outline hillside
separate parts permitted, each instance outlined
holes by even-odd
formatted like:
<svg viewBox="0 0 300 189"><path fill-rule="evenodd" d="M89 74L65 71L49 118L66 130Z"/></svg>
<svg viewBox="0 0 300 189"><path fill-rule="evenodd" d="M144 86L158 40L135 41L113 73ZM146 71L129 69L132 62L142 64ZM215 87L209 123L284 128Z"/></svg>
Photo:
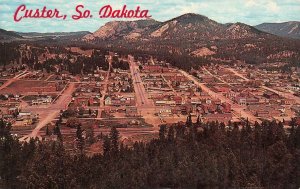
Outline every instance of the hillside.
<svg viewBox="0 0 300 189"><path fill-rule="evenodd" d="M8 31L3 29L0 29L0 41L6 41L10 42L8 41L18 40L22 39L22 36L21 36L16 33L12 31Z"/></svg>
<svg viewBox="0 0 300 189"><path fill-rule="evenodd" d="M298 64L300 57L299 51L300 47L300 41L291 39L283 38L260 30L244 23L239 23L221 24L203 15L188 13L169 20L164 22L159 22L152 20L128 21L115 21L107 23L92 34L87 35L83 37L83 41L90 43L99 45L110 48L119 49L126 51L135 51L151 53L165 58L176 55L185 55L197 57L201 57L203 62L209 62L213 61L220 62L233 62L237 60L248 63L255 64L266 62L275 62L282 61L295 64ZM138 24L140 21L144 25Z"/></svg>
<svg viewBox="0 0 300 189"><path fill-rule="evenodd" d="M198 14L188 13L164 22L159 22L151 19L149 20L127 21L115 21L109 22L100 28L92 34L87 35L82 39L86 41L101 40L131 39L142 38L148 40L160 38L161 39L165 39L180 40L184 39L189 40L199 40L210 39L210 40L226 38L235 39L260 36L259 35L265 33L245 24L239 23L232 24L228 25L221 24L204 16ZM137 36L135 37L128 37L130 36Z"/></svg>
<svg viewBox="0 0 300 189"><path fill-rule="evenodd" d="M47 33L31 32L18 32L16 33L25 38L34 38L51 37L58 37L75 36L80 36L82 37L88 34L90 34L90 32L86 31L80 31L76 32L59 32Z"/></svg>
<svg viewBox="0 0 300 189"><path fill-rule="evenodd" d="M152 19L147 19L149 20L128 21L112 21L107 23L103 26L100 27L97 31L92 34L85 35L83 38L84 41L92 41L98 39L105 40L109 39L113 40L122 38L127 39L136 39L141 37L143 33L144 32L157 25L160 23Z"/></svg>
<svg viewBox="0 0 300 189"><path fill-rule="evenodd" d="M260 24L254 27L256 28L262 31L263 31L276 35L284 37L286 37L300 39L300 22L298 21L290 21L292 22L274 23L266 23Z"/></svg>

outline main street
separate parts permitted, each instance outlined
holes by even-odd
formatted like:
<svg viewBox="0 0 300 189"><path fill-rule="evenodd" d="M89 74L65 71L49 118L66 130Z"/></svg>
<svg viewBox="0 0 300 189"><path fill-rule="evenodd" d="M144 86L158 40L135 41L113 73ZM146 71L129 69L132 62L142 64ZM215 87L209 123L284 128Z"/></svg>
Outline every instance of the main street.
<svg viewBox="0 0 300 189"><path fill-rule="evenodd" d="M108 59L109 66L104 82L104 87L102 92L101 90L101 94L102 96L100 97L100 101L98 109L98 113L97 118L101 118L102 110L104 110L105 103L104 102L105 99L104 99L106 95L108 86L109 78L111 70L112 69L111 66L112 57L110 55Z"/></svg>
<svg viewBox="0 0 300 189"><path fill-rule="evenodd" d="M131 74L132 75L133 83L136 95L137 106L139 107L154 108L154 106L153 102L149 99L143 84L143 82L141 78L140 73L138 69L138 67L134 61L129 61Z"/></svg>
<svg viewBox="0 0 300 189"><path fill-rule="evenodd" d="M153 102L149 97L147 93L143 84L138 66L134 60L131 56L129 56L128 61L130 66L130 70L132 77L135 92L136 100L136 105L139 112L142 117L144 118L146 122L153 125L155 130L159 129L158 125L162 123L162 119L157 116L153 116L156 112L156 110L155 106Z"/></svg>

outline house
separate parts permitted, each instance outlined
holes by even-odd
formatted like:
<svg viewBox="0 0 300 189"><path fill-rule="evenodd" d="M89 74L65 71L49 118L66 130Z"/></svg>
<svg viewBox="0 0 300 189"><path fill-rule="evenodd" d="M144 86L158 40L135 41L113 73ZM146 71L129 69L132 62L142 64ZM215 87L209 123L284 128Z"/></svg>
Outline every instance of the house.
<svg viewBox="0 0 300 189"><path fill-rule="evenodd" d="M253 93L248 92L245 92L241 93L235 97L235 101L240 105L245 105L258 104L260 100L260 99L252 94Z"/></svg>
<svg viewBox="0 0 300 189"><path fill-rule="evenodd" d="M32 100L31 104L34 105L40 105L47 104L51 103L53 99L52 98L51 96L46 96L48 97L40 97L34 100Z"/></svg>
<svg viewBox="0 0 300 189"><path fill-rule="evenodd" d="M213 88L215 92L220 93L227 93L231 90L227 87L223 87L217 86Z"/></svg>
<svg viewBox="0 0 300 189"><path fill-rule="evenodd" d="M172 114L181 114L181 108L177 106L176 107L172 107L171 110Z"/></svg>
<svg viewBox="0 0 300 189"><path fill-rule="evenodd" d="M230 113L231 111L231 104L227 103L223 103L221 106L223 107L223 110L221 110L225 113Z"/></svg>
<svg viewBox="0 0 300 189"><path fill-rule="evenodd" d="M226 97L232 99L236 97L237 95L237 93L232 91L228 91L225 95Z"/></svg>
<svg viewBox="0 0 300 189"><path fill-rule="evenodd" d="M300 113L300 105L294 105L291 107L291 111L292 110L297 113Z"/></svg>
<svg viewBox="0 0 300 189"><path fill-rule="evenodd" d="M166 101L162 100L157 100L156 102L155 100L155 105L158 106L164 106L166 103Z"/></svg>
<svg viewBox="0 0 300 189"><path fill-rule="evenodd" d="M127 106L125 109L126 116L132 117L139 116L137 108L134 106Z"/></svg>
<svg viewBox="0 0 300 189"><path fill-rule="evenodd" d="M264 92L263 96L266 98L270 99L274 99L275 100L280 99L280 96L279 95L275 93L270 91L265 91L267 92Z"/></svg>
<svg viewBox="0 0 300 189"><path fill-rule="evenodd" d="M142 72L143 71L147 73L158 73L162 72L162 67L157 65L147 65L143 66Z"/></svg>
<svg viewBox="0 0 300 189"><path fill-rule="evenodd" d="M167 107L166 107L164 108L163 108L159 110L159 114L164 117L172 115L172 111L171 108Z"/></svg>
<svg viewBox="0 0 300 189"><path fill-rule="evenodd" d="M88 105L91 106L99 106L100 103L99 98L95 97L90 97L88 101Z"/></svg>
<svg viewBox="0 0 300 189"><path fill-rule="evenodd" d="M246 97L241 96L237 96L235 99L236 102L240 105L246 105L247 103Z"/></svg>
<svg viewBox="0 0 300 189"><path fill-rule="evenodd" d="M13 124L16 126L24 126L33 124L34 120L36 117L36 115L35 115L30 112L19 112L19 114L15 123Z"/></svg>
<svg viewBox="0 0 300 189"><path fill-rule="evenodd" d="M178 96L174 96L173 99L174 100L176 105L181 105L183 102L182 97Z"/></svg>
<svg viewBox="0 0 300 189"><path fill-rule="evenodd" d="M8 107L8 112L7 113L11 115L16 113L20 110L16 107L10 107L9 109Z"/></svg>
<svg viewBox="0 0 300 189"><path fill-rule="evenodd" d="M221 104L221 100L219 99L213 99L212 102L213 104L220 105Z"/></svg>
<svg viewBox="0 0 300 189"><path fill-rule="evenodd" d="M282 105L290 105L295 104L295 100L293 99L282 99L281 102Z"/></svg>
<svg viewBox="0 0 300 189"><path fill-rule="evenodd" d="M175 75L169 78L171 82L183 82L187 80L185 77L186 76L180 75Z"/></svg>
<svg viewBox="0 0 300 189"><path fill-rule="evenodd" d="M254 96L252 96L247 98L246 99L246 104L249 105L254 104L258 104L260 100L260 99Z"/></svg>
<svg viewBox="0 0 300 189"><path fill-rule="evenodd" d="M105 99L105 100L104 104L107 105L112 105L112 100L110 96L107 96Z"/></svg>
<svg viewBox="0 0 300 189"><path fill-rule="evenodd" d="M200 99L196 97L192 97L191 100L191 104L193 105L197 105L202 103L201 99Z"/></svg>
<svg viewBox="0 0 300 189"><path fill-rule="evenodd" d="M201 79L202 82L205 83L214 83L215 82L215 78L212 76L202 76Z"/></svg>
<svg viewBox="0 0 300 189"><path fill-rule="evenodd" d="M187 104L180 106L181 112L181 114L186 115L191 112L192 112L193 108L192 108L191 104Z"/></svg>
<svg viewBox="0 0 300 189"><path fill-rule="evenodd" d="M134 106L135 104L135 100L134 96L107 96L104 101L105 105L119 106Z"/></svg>
<svg viewBox="0 0 300 189"><path fill-rule="evenodd" d="M261 104L263 105L250 105L247 107L250 112L255 115L259 117L266 118L276 117L281 115L281 114L285 112L285 108L283 106L275 105L267 105Z"/></svg>

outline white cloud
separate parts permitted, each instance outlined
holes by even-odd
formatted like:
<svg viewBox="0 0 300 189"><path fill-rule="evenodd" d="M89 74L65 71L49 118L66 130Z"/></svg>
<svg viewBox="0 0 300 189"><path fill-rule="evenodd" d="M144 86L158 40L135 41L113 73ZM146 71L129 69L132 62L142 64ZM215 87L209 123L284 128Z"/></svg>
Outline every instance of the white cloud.
<svg viewBox="0 0 300 189"><path fill-rule="evenodd" d="M246 7L252 7L257 5L257 1L255 0L246 0L246 4L245 2Z"/></svg>
<svg viewBox="0 0 300 189"><path fill-rule="evenodd" d="M254 25L264 22L299 20L300 16L300 0L287 0L283 1L277 0L200 0L141 0L137 1L127 0L112 0L108 1L92 0L12 0L0 0L0 5L1 9L0 14L1 28L12 30L23 31L29 30L34 31L72 31L85 30L94 31L106 22L113 19L100 19L98 16L98 12L101 7L109 3L114 8L120 9L124 4L128 5L128 8L135 8L138 4L143 9L148 9L154 20L165 21L185 13L197 13L208 17L221 23L234 22L243 22L247 24ZM30 8L41 8L46 5L49 8L57 8L64 14L68 14L68 19L64 21L53 19L23 19L25 20L17 23L13 22L13 14L19 4L25 4ZM90 9L94 17L91 19L84 19L77 21L71 20L71 15L75 13L75 7L79 4L83 4L85 8Z"/></svg>
<svg viewBox="0 0 300 189"><path fill-rule="evenodd" d="M268 9L272 11L273 12L278 12L280 9L277 4L277 3L273 1L269 1L267 5Z"/></svg>

